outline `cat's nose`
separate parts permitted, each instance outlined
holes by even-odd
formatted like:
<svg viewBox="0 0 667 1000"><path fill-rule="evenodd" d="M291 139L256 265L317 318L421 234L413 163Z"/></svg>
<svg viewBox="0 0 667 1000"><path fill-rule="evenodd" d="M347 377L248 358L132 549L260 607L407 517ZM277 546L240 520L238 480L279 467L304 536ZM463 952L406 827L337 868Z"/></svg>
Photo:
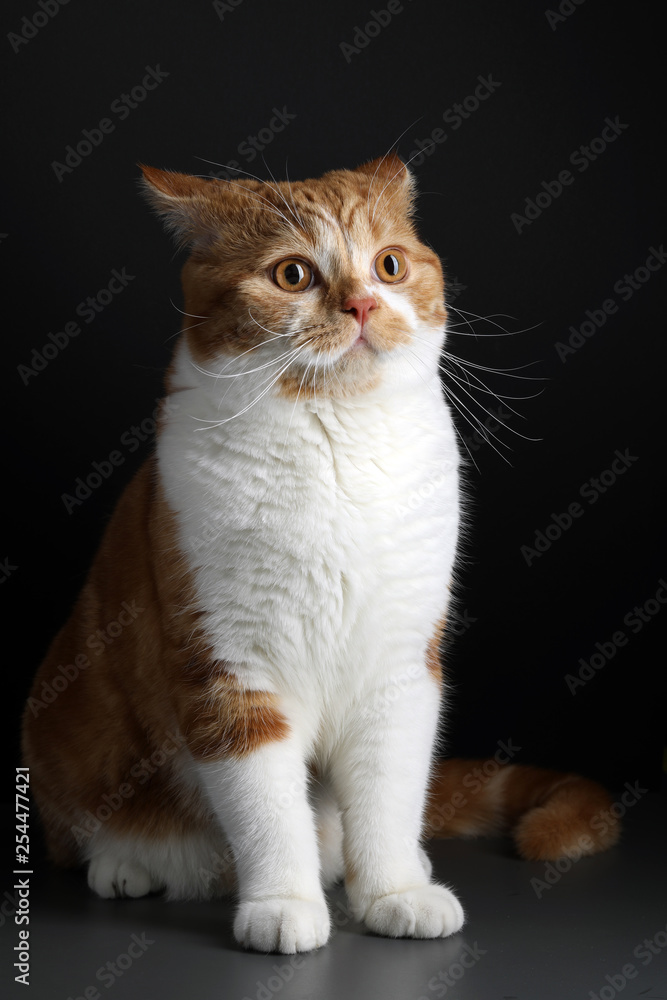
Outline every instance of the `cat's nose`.
<svg viewBox="0 0 667 1000"><path fill-rule="evenodd" d="M365 325L367 320L368 314L371 310L377 307L377 301L372 295L365 297L352 297L347 299L343 304L343 311L352 313L359 323L362 329Z"/></svg>

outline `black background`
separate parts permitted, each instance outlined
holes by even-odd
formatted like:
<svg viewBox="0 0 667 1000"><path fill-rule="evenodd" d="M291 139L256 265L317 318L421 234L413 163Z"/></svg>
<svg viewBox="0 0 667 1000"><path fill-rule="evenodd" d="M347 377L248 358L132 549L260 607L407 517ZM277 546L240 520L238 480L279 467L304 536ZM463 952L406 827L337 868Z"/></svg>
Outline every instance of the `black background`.
<svg viewBox="0 0 667 1000"><path fill-rule="evenodd" d="M261 177L306 177L382 155L394 142L405 159L438 127L448 136L417 162L420 230L460 288L453 305L476 315L504 314L505 337L489 321L463 326L454 312L450 349L466 360L545 381L494 377L494 391L524 396L494 442L506 462L457 415L458 428L475 460L468 470L469 534L461 571L460 614L449 652L448 752L458 755L493 754L500 739L523 747L516 760L579 770L618 786L627 781L659 786L664 730L664 607L634 635L622 622L628 611L654 597L667 570L664 547L664 498L657 481L664 428L664 266L624 301L613 285L636 270L665 239L663 123L658 116L663 55L657 5L560 4L572 13L551 24L542 2L409 2L356 53L340 49L386 4L243 1L235 5L124 0L105 4L68 3L16 51L3 36L5 114L1 253L5 280L2 402L6 434L4 543L0 555L12 569L1 585L9 701L10 766L18 762L18 718L32 675L77 593L115 499L151 446L148 441L131 454L123 433L152 415L179 322L179 259L137 193L137 161L199 174L232 160ZM135 277L66 347L25 385L18 368L76 316L77 305L107 286L114 267ZM585 513L528 566L520 548L577 500ZM126 461L69 514L61 498L115 449ZM564 680L621 628L631 638L573 695ZM510 218L567 168L575 179L520 234ZM52 166L107 116L115 129L59 182ZM618 311L563 362L555 349L610 297ZM610 467L617 449L637 459L593 505L580 497L581 486ZM156 66L169 75L122 121L110 106ZM581 173L568 161L574 150L591 143L616 116L627 128ZM500 85L454 130L442 115L474 93L480 75ZM252 160L243 141L269 127L277 108L295 116ZM14 0L3 5L4 36L20 32L39 6ZM499 401L478 391L462 398L483 421Z"/></svg>

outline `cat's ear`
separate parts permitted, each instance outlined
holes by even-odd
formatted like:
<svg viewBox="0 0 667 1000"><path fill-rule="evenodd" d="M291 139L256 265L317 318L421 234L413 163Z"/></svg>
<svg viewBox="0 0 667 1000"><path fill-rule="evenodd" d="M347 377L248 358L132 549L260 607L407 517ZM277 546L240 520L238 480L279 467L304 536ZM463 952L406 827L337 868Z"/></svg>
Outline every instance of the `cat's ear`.
<svg viewBox="0 0 667 1000"><path fill-rule="evenodd" d="M216 228L213 214L211 210L211 186L214 182L202 178L139 164L143 177L141 181L143 192L152 206L162 218L167 229L172 232L181 245L187 245L208 240L214 236ZM220 191L215 193L220 197Z"/></svg>
<svg viewBox="0 0 667 1000"><path fill-rule="evenodd" d="M384 156L367 162L358 167L356 172L371 177L371 192L375 192L378 197L384 194L389 195L396 205L395 196L402 198L407 215L411 213L414 203L416 192L416 186L414 178L407 166L393 150Z"/></svg>

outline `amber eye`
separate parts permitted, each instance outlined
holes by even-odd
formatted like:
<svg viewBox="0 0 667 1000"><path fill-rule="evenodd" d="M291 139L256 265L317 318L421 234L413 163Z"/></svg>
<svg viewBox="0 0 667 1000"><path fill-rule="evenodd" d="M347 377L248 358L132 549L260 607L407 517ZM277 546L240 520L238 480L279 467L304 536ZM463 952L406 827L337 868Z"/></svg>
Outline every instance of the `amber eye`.
<svg viewBox="0 0 667 1000"><path fill-rule="evenodd" d="M313 279L313 269L305 262L295 258L288 258L277 264L273 270L272 275L273 280L282 290L293 292L303 291L309 287Z"/></svg>
<svg viewBox="0 0 667 1000"><path fill-rule="evenodd" d="M401 250L394 248L390 248L382 251L376 258L374 263L376 276L384 282L393 283L402 280L405 276L407 272L407 260L404 254Z"/></svg>

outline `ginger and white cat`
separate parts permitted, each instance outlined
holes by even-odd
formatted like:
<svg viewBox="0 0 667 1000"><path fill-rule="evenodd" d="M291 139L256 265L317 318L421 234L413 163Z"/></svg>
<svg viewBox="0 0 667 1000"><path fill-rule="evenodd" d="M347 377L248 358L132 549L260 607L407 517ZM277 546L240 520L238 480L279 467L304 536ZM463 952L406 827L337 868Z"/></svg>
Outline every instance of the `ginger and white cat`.
<svg viewBox="0 0 667 1000"><path fill-rule="evenodd" d="M576 776L516 766L493 770L461 807L455 793L472 764L433 764L442 683L439 653L459 533L458 451L438 372L446 321L444 281L438 257L418 239L412 219L413 179L397 155L299 183L226 182L143 168L145 188L153 204L191 252L183 271L186 321L167 378L156 448L120 499L71 617L54 641L38 673L24 716L24 755L53 861L63 865L88 864L88 884L101 896L139 896L158 889L177 899L236 889L239 901L234 930L239 943L262 951L303 952L325 944L331 927L323 888L342 877L356 917L379 934L428 938L450 935L463 925L463 909L451 890L433 882L421 842L426 827L443 834L489 832L513 824L520 852L534 858L581 852L582 833L591 837L588 853L611 845L616 833L595 834L590 819L610 801L601 787ZM71 680L51 704L39 700L44 684L75 664ZM416 506L407 502L426 483L436 483Z"/></svg>

